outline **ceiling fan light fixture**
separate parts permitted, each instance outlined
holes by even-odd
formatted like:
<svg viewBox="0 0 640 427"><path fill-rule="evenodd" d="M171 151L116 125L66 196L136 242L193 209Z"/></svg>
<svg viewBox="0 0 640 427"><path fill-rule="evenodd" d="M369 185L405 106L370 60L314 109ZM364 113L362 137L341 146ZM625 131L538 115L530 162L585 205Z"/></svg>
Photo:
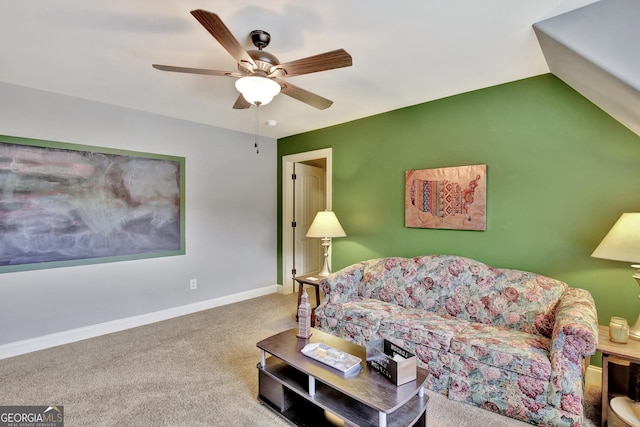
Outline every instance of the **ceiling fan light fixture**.
<svg viewBox="0 0 640 427"><path fill-rule="evenodd" d="M265 77L253 76L247 76L239 79L235 82L236 89L241 93L247 102L256 105L266 105L280 92L281 88L279 84L273 80Z"/></svg>

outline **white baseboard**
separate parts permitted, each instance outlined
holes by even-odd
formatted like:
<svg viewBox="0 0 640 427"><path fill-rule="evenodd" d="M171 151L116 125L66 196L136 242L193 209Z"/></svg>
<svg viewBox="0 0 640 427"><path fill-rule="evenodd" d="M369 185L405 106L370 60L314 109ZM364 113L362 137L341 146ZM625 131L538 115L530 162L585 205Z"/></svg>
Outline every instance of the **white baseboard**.
<svg viewBox="0 0 640 427"><path fill-rule="evenodd" d="M233 303L282 291L282 286L276 284L235 294L159 311L74 329L34 338L16 342L0 345L0 360L15 356L74 342L157 322Z"/></svg>
<svg viewBox="0 0 640 427"><path fill-rule="evenodd" d="M585 383L594 384L594 385L599 384L601 385L602 381L602 368L597 366L589 365L587 368L585 375Z"/></svg>

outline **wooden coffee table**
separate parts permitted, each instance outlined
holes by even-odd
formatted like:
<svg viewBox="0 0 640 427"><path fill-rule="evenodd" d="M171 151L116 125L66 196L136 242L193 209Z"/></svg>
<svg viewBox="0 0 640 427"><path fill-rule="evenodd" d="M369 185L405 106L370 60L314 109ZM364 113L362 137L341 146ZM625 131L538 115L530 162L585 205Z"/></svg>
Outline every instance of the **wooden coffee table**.
<svg viewBox="0 0 640 427"><path fill-rule="evenodd" d="M423 393L428 371L417 367L417 379L400 386L396 386L366 365L366 352L365 348L313 328L311 338L303 339L296 337L298 330L294 328L258 342L257 346L261 351L261 360L258 365L259 377L258 399L282 416L297 425L326 425L322 421L327 411L343 419L346 426L426 426L426 413L428 397ZM346 377L342 372L302 354L301 349L308 343L323 343L363 359L359 373Z"/></svg>

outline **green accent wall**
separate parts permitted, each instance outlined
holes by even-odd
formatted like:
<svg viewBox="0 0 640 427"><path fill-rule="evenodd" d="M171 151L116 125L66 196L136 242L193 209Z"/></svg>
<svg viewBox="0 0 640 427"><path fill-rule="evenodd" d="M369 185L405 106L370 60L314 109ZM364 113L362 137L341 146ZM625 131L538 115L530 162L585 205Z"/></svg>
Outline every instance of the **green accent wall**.
<svg viewBox="0 0 640 427"><path fill-rule="evenodd" d="M347 234L345 238L334 239L332 262L334 271L358 261L376 257L433 254L452 254L466 256L494 266L520 269L544 274L590 291L595 299L601 324L607 324L611 315L624 316L633 324L640 311L639 288L632 276L633 271L628 264L591 258L590 254L623 212L640 212L640 138L553 75L548 74L442 99L278 140L279 169L282 156L329 147L333 149L333 208ZM487 228L484 232L405 228L404 223L404 173L408 170L468 165L487 164ZM282 204L281 169L278 173L279 208ZM281 261L282 241L279 242L279 280L282 280Z"/></svg>

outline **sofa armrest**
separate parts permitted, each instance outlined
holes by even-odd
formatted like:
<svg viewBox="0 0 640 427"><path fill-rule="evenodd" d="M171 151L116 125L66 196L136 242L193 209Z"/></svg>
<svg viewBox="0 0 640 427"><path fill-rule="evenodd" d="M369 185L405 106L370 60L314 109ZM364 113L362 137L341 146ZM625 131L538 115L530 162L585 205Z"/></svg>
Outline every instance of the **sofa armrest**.
<svg viewBox="0 0 640 427"><path fill-rule="evenodd" d="M556 317L551 342L550 354L551 370L551 377L549 395L549 403L555 406L573 413L582 414L582 399L583 375L582 363L584 358L595 354L598 340L598 324L596 307L592 297L588 291L577 288L567 288L559 300L556 310Z"/></svg>
<svg viewBox="0 0 640 427"><path fill-rule="evenodd" d="M320 285L321 289L326 296L323 303L345 302L357 296L359 287L363 277L364 263L361 262L351 265L329 275Z"/></svg>

